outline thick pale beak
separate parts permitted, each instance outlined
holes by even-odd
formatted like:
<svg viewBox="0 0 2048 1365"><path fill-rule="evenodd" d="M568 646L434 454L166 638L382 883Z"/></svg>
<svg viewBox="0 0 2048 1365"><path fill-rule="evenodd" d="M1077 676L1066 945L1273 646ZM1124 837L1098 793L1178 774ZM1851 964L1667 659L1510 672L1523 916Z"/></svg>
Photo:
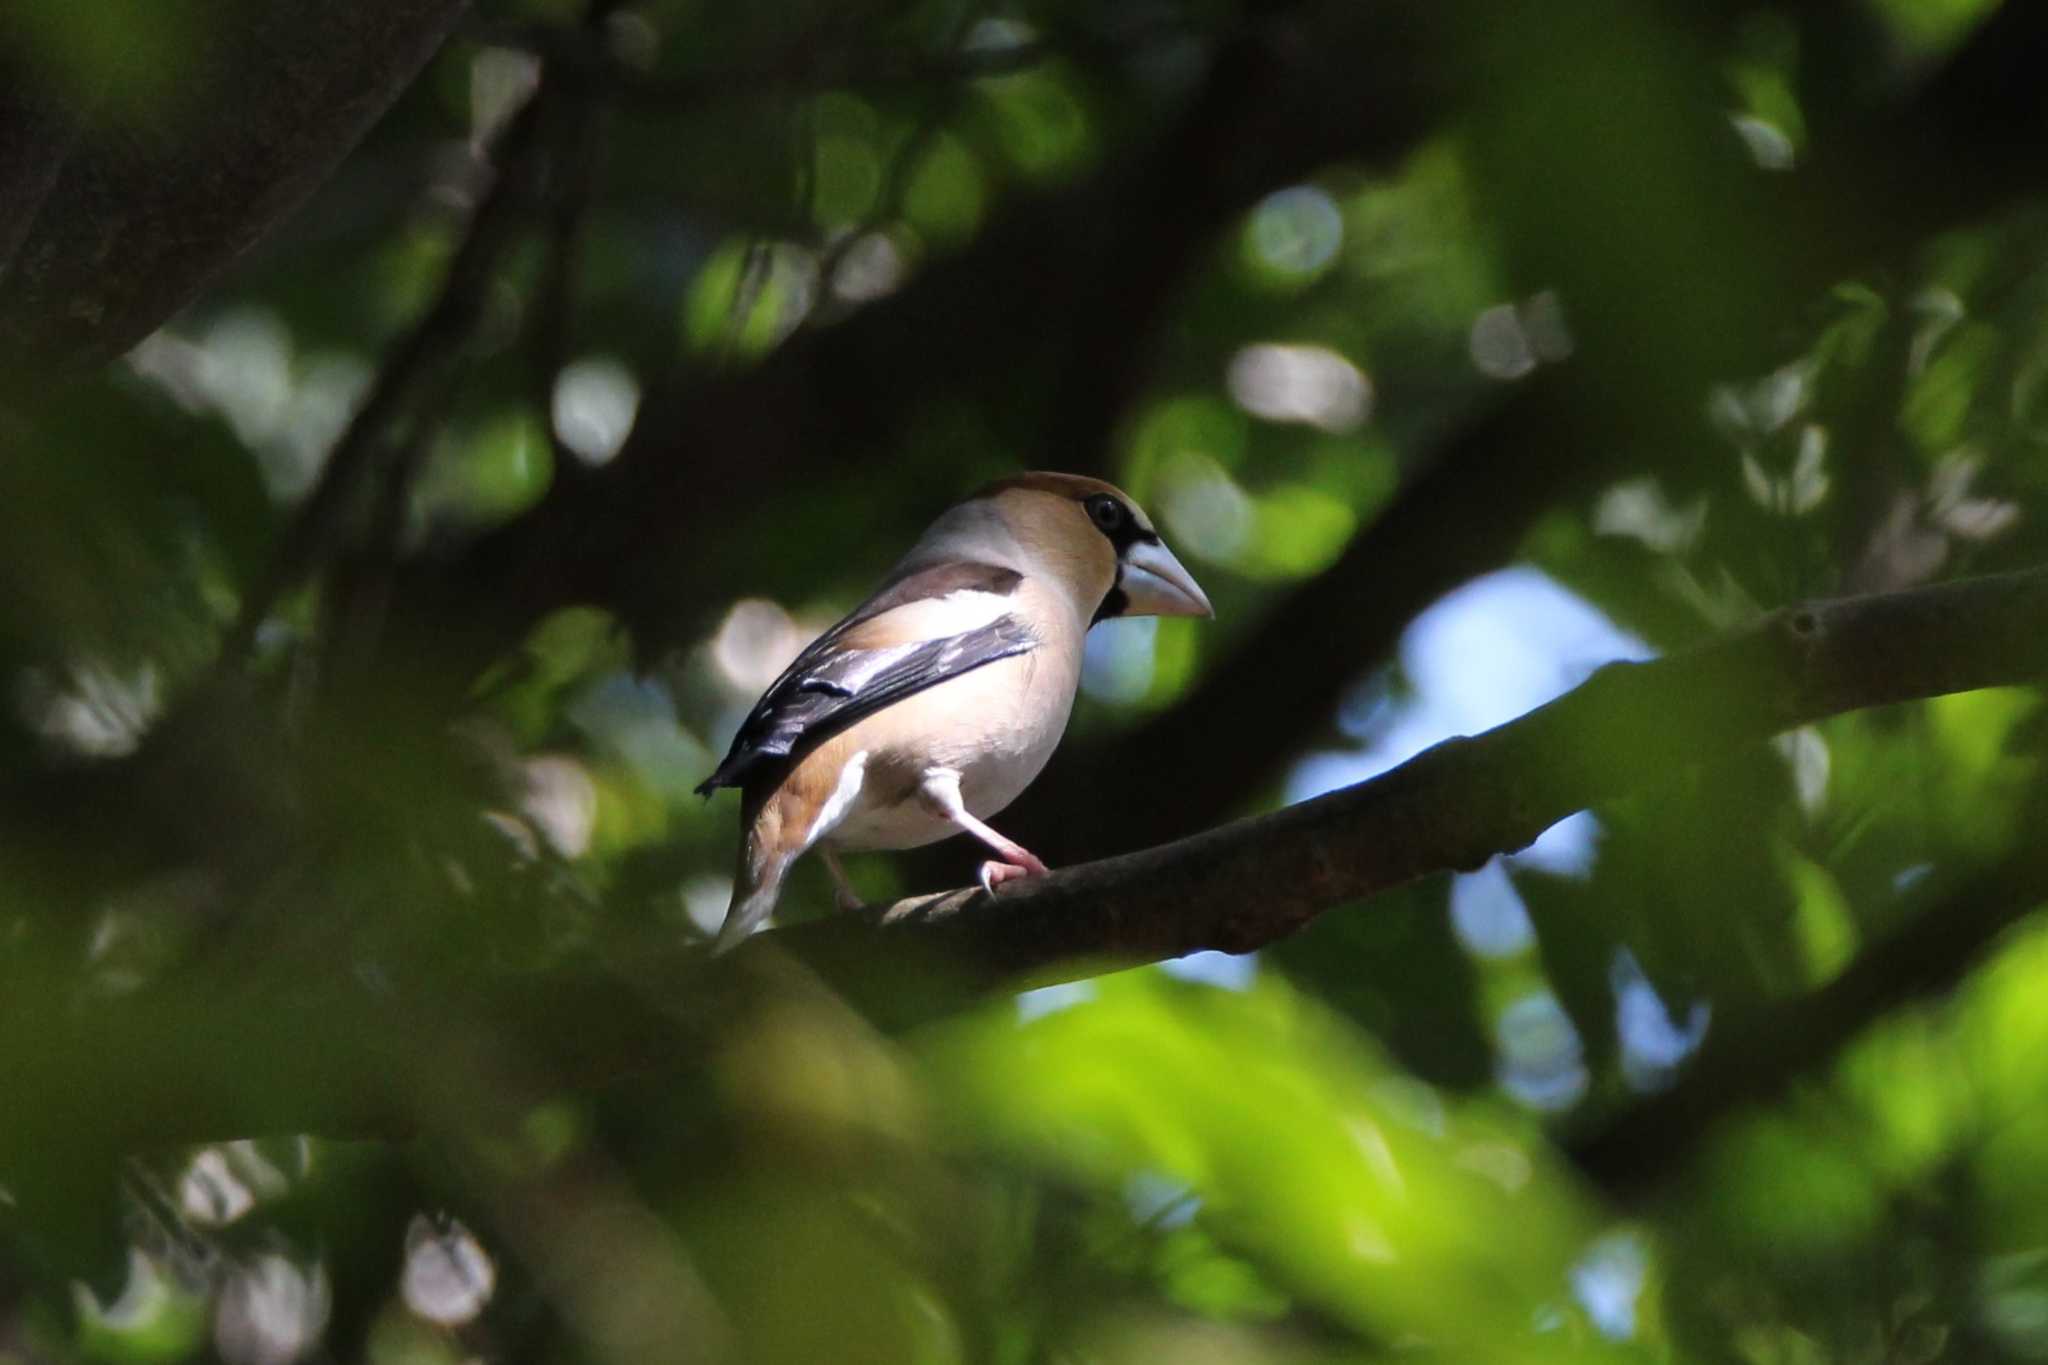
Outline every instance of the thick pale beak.
<svg viewBox="0 0 2048 1365"><path fill-rule="evenodd" d="M1130 546L1124 557L1124 569L1120 586L1128 601L1124 615L1136 615L1214 617L1210 601L1188 571L1163 544L1155 541L1139 541Z"/></svg>

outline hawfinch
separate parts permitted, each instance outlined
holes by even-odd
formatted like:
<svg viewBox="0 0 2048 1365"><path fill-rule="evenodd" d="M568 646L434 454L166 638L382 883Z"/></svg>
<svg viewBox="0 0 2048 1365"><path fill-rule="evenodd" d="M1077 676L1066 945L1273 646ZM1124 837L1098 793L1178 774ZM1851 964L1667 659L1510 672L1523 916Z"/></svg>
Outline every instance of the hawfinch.
<svg viewBox="0 0 2048 1365"><path fill-rule="evenodd" d="M697 792L739 787L744 831L733 894L716 946L722 952L744 938L771 912L790 864L813 846L820 847L843 906L858 904L835 853L916 848L965 831L998 855L979 869L983 889L1048 870L1040 859L984 822L1009 804L1041 771L1066 728L1081 673L1084 636L1096 621L1123 615L1213 616L1209 600L1130 498L1106 482L1059 473L1030 473L992 483L938 517L868 599L810 644L769 688L744 720L726 758Z"/></svg>

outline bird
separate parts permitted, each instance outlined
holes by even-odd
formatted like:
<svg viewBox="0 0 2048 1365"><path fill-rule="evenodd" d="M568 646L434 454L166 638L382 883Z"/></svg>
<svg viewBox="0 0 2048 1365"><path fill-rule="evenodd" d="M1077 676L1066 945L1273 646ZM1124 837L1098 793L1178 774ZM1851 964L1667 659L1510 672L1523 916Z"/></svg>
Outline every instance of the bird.
<svg viewBox="0 0 2048 1365"><path fill-rule="evenodd" d="M713 951L720 954L739 944L772 912L791 864L814 847L820 850L843 909L860 905L837 854L916 848L965 832L994 853L977 870L983 892L1048 871L1043 860L987 823L1036 779L1064 734L1079 685L1085 635L1098 621L1131 615L1213 617L1208 598L1129 495L1099 479L1041 470L989 482L936 518L864 602L805 647L745 716L725 758L695 791L740 790L742 834L732 896Z"/></svg>

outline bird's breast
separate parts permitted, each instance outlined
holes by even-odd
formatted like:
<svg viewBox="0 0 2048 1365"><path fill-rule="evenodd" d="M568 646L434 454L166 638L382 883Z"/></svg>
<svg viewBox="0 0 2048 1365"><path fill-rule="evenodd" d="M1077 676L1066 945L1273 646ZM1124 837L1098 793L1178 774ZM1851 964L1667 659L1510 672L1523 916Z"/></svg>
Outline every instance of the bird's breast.
<svg viewBox="0 0 2048 1365"><path fill-rule="evenodd" d="M847 734L853 745L870 753L867 782L861 799L827 841L845 849L902 849L932 843L958 831L916 797L923 775L936 768L958 772L963 802L974 815L984 819L1004 809L1042 771L1066 729L1078 682L1079 652L1040 649L984 666L935 686L854 726Z"/></svg>

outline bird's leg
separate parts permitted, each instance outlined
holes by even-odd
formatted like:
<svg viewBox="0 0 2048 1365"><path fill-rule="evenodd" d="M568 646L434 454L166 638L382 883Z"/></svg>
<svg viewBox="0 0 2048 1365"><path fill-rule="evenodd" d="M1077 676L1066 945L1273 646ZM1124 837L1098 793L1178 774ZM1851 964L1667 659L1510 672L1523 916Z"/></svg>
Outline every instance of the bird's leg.
<svg viewBox="0 0 2048 1365"><path fill-rule="evenodd" d="M966 809L960 793L958 774L949 770L936 770L926 775L919 793L929 808L962 830L974 836L999 855L1000 860L983 861L977 876L985 892L992 896L1001 883L1046 873L1050 870L1037 856L983 822Z"/></svg>
<svg viewBox="0 0 2048 1365"><path fill-rule="evenodd" d="M829 847L821 845L818 850L835 888L835 903L841 911L852 911L860 909L864 903L852 884L836 853Z"/></svg>

